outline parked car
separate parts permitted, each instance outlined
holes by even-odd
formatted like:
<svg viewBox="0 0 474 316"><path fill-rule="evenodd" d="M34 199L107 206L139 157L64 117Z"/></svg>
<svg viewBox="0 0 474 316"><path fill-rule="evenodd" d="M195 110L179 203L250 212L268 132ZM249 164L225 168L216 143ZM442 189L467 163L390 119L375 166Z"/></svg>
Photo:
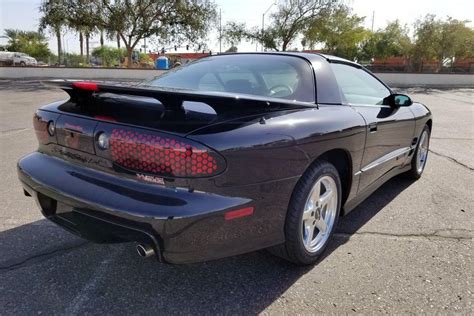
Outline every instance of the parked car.
<svg viewBox="0 0 474 316"><path fill-rule="evenodd" d="M14 53L6 51L0 51L0 66L12 66L13 64L13 57Z"/></svg>
<svg viewBox="0 0 474 316"><path fill-rule="evenodd" d="M24 53L14 52L0 52L0 65L11 66L35 66L38 64L37 63L36 59Z"/></svg>
<svg viewBox="0 0 474 316"><path fill-rule="evenodd" d="M402 173L416 180L422 175L427 159L433 117L428 108L404 95L395 93L378 78L358 64L329 55L281 52L220 55L204 58L169 71L150 81L135 85L60 80L51 82L68 93L69 99L44 106L35 113L33 121L40 148L18 161L18 172L25 194L36 199L44 216L73 233L96 242L136 241L138 253L145 257L155 254L162 262L185 263L221 258L265 248L296 264L313 264L327 247L340 216L348 213L390 178Z"/></svg>

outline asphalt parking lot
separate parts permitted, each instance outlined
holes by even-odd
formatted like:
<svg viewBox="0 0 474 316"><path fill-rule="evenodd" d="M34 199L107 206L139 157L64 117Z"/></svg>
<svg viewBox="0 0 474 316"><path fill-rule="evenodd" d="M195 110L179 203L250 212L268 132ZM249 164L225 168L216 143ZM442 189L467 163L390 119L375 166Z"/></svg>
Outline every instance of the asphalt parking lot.
<svg viewBox="0 0 474 316"><path fill-rule="evenodd" d="M35 150L36 144L31 119L35 109L46 103L65 98L66 94L60 90L46 89L36 82L0 81L0 300L0 314L166 314L170 313L193 314L320 313L474 313L474 109L474 89L441 90L416 88L403 91L431 108L434 118L430 157L424 176L417 183L398 177L386 184L348 216L341 220L335 238L323 260L317 266L305 268L296 267L264 252L258 252L200 264L176 266L161 264L152 259L141 259L136 255L133 244L97 245L81 240L43 219L33 200L24 196L16 175L16 161L23 155Z"/></svg>

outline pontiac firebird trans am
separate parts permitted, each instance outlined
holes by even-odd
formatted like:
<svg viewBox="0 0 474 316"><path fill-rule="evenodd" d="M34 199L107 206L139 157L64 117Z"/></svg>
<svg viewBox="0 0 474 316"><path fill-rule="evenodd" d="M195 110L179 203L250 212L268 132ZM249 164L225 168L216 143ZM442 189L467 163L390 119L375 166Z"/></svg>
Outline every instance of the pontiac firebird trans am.
<svg viewBox="0 0 474 316"><path fill-rule="evenodd" d="M251 53L211 56L172 70L144 83L133 85L65 80L49 82L69 93L69 99L44 106L35 113L33 123L39 145L39 149L18 161L18 173L26 195L34 197L45 217L71 232L95 242L136 242L138 253L145 257L154 255L163 262L186 263L209 260L267 248L273 253L297 264L313 264L325 249L341 215L347 214L392 176L403 173L416 180L422 175L427 159L432 121L431 113L424 105L413 102L408 96L395 93L375 76L358 64L332 56L300 53Z"/></svg>

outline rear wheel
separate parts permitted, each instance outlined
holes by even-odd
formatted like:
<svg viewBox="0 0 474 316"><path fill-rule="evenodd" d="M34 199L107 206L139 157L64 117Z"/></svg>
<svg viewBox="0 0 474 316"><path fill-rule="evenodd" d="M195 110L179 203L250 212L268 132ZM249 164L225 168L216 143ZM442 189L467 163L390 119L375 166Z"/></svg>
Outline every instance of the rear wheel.
<svg viewBox="0 0 474 316"><path fill-rule="evenodd" d="M341 185L339 175L335 167L330 163L323 161L317 161L307 170L298 183L293 193L288 209L285 226L285 232L286 242L282 245L275 247L271 252L297 264L305 265L315 263L326 247L331 237L339 217L341 200Z"/></svg>
<svg viewBox="0 0 474 316"><path fill-rule="evenodd" d="M419 179L421 176L425 168L428 156L429 151L430 133L430 128L426 124L421 134L414 154L412 158L411 165L411 170L407 171L407 176L414 179Z"/></svg>

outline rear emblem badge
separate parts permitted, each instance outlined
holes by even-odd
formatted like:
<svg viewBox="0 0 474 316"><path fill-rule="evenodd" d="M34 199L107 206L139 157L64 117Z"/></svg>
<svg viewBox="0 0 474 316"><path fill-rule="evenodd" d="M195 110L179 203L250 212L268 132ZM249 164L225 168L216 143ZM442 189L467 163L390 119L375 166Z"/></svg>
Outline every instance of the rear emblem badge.
<svg viewBox="0 0 474 316"><path fill-rule="evenodd" d="M160 177L158 177L137 173L136 176L140 179L145 181L154 183L164 185L164 179Z"/></svg>

